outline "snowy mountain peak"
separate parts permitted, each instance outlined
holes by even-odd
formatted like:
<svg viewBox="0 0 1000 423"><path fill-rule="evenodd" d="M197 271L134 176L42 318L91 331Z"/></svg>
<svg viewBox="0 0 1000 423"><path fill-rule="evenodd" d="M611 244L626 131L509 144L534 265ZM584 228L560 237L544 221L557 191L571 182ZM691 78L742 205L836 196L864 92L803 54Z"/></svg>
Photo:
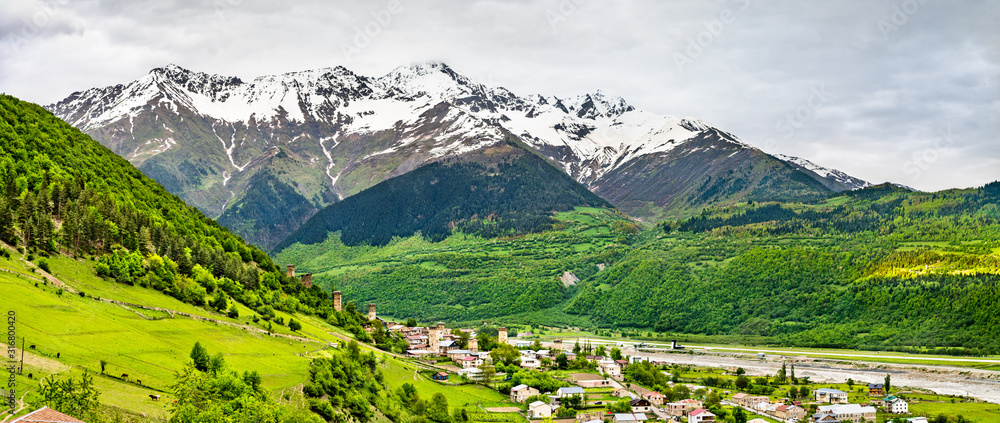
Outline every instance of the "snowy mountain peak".
<svg viewBox="0 0 1000 423"><path fill-rule="evenodd" d="M805 159L797 157L780 154L776 154L773 156L785 162L794 167L807 172L807 174L815 175L814 177L828 187L835 191L855 190L872 186L869 182L856 178L836 169L825 168Z"/></svg>

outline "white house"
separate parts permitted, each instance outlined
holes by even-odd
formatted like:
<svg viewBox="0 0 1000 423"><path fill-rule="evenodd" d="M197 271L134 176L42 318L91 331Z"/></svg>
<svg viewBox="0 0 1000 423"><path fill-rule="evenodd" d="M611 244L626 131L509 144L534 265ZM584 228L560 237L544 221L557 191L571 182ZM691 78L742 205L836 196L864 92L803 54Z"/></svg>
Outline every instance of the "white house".
<svg viewBox="0 0 1000 423"><path fill-rule="evenodd" d="M553 411L552 407L548 404L544 402L540 401L536 401L528 405L528 418L539 419L549 417L551 416Z"/></svg>
<svg viewBox="0 0 1000 423"><path fill-rule="evenodd" d="M703 409L698 409L691 412L688 416L688 422L692 423L715 422L716 415L707 410Z"/></svg>
<svg viewBox="0 0 1000 423"><path fill-rule="evenodd" d="M851 421L849 422L859 423L865 421L876 421L876 408L869 406L862 406L858 404L835 404L837 405L822 406L818 407L818 412L831 414L843 422Z"/></svg>
<svg viewBox="0 0 1000 423"><path fill-rule="evenodd" d="M520 367L527 369L538 369L541 367L541 363L539 360L532 358L522 358L520 365Z"/></svg>
<svg viewBox="0 0 1000 423"><path fill-rule="evenodd" d="M644 413L618 413L620 414L615 414L613 419L614 423L639 423L644 422L649 419L647 417Z"/></svg>
<svg viewBox="0 0 1000 423"><path fill-rule="evenodd" d="M477 381L482 380L483 376L483 371L478 368L474 367L461 369L457 373L460 375L465 377L471 381Z"/></svg>
<svg viewBox="0 0 1000 423"><path fill-rule="evenodd" d="M459 360L458 361L463 368L469 368L478 367L483 364L483 360L476 356L469 355Z"/></svg>
<svg viewBox="0 0 1000 423"><path fill-rule="evenodd" d="M538 395L541 393L536 389L532 387L522 384L511 388L510 393L510 398L512 402L522 403L532 396Z"/></svg>
<svg viewBox="0 0 1000 423"><path fill-rule="evenodd" d="M886 411L892 414L909 414L908 409L908 403L901 398L894 396L889 396L884 399L885 407Z"/></svg>
<svg viewBox="0 0 1000 423"><path fill-rule="evenodd" d="M823 402L836 404L848 402L848 395L846 392L835 389L827 388L822 388L815 391L814 392L816 402Z"/></svg>
<svg viewBox="0 0 1000 423"><path fill-rule="evenodd" d="M601 372L611 376L617 376L621 374L621 367L615 362L611 360L605 360L598 363Z"/></svg>
<svg viewBox="0 0 1000 423"><path fill-rule="evenodd" d="M574 395L578 395L585 396L586 394L584 389L580 387L563 387L556 390L555 396L559 398L563 398L568 397Z"/></svg>

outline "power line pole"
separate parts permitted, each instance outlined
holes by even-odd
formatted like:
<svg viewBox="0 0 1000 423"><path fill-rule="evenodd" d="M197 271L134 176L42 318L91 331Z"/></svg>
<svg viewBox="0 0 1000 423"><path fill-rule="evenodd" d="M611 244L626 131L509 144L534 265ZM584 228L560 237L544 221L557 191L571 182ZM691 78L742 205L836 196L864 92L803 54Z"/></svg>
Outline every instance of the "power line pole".
<svg viewBox="0 0 1000 423"><path fill-rule="evenodd" d="M24 353L25 337L22 336L22 350L20 364L18 372L19 374L23 374L23 367Z"/></svg>

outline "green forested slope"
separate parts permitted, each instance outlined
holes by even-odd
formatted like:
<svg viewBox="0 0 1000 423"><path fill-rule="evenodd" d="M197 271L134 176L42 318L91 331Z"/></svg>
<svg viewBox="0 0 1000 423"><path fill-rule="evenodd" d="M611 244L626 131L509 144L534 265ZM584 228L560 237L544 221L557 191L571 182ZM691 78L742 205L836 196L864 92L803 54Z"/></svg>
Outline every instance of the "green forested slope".
<svg viewBox="0 0 1000 423"><path fill-rule="evenodd" d="M938 193L912 193L885 185L859 191L818 204L763 204L708 210L693 219L662 224L659 237L628 253L623 260L588 284L566 309L607 324L681 333L760 336L793 345L876 349L941 348L940 352L979 354L1000 352L1000 331L995 317L1000 310L1000 226L997 212L998 182L975 190L957 190Z"/></svg>
<svg viewBox="0 0 1000 423"><path fill-rule="evenodd" d="M550 217L550 212L570 210L575 206L611 206L541 158L519 147L508 144L491 149L479 157L467 157L429 164L379 184L323 209L277 246L274 251L280 251L296 243L313 244L324 242L330 233L341 231L341 241L348 245L385 245L394 237L408 237L417 232L432 240L442 240L456 228L465 233L489 237L536 232L550 228L555 221Z"/></svg>
<svg viewBox="0 0 1000 423"><path fill-rule="evenodd" d="M378 364L386 363L352 342L337 350L329 343L342 341L334 334L346 329L362 335L367 319L349 302L343 312L334 311L328 293L318 286L305 288L297 278L286 277L263 251L245 242L162 188L119 157L37 105L0 95L0 296L17 318L17 337L28 340L26 374L15 376L15 384L26 403L21 413L46 405L94 422L117 421L241 422L398 421L446 416L452 411L447 404L421 402L413 389L404 395L390 389ZM59 392L39 395L37 391L58 382ZM199 356L191 348L197 342L210 349ZM388 337L379 325L374 338Z"/></svg>

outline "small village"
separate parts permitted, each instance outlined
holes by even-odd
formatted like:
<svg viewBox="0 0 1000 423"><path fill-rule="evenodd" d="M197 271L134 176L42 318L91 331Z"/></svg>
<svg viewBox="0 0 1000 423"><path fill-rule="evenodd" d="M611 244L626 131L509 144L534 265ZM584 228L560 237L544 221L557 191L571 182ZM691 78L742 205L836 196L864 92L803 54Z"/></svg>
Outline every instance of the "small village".
<svg viewBox="0 0 1000 423"><path fill-rule="evenodd" d="M508 396L517 408L506 407L505 411L518 410L525 419L583 423L706 422L762 423L769 422L852 423L877 422L934 423L928 416L913 416L906 399L889 393L890 387L882 383L856 383L850 379L845 390L832 388L830 383L814 383L805 378L795 379L793 364L789 375L783 365L780 373L771 377L746 375L742 368L723 371L719 377L703 377L699 383L686 383L670 371L679 367L667 359L638 355L624 356L616 344L594 346L555 339L544 342L530 332L513 335L507 327L497 327L495 337L466 328L447 328L443 322L427 327L385 321L377 316L375 304L369 304L369 332L384 331L406 342L405 356L416 362L431 364L437 369L430 377L435 381L446 384L483 384ZM642 373L649 380L657 380L664 393L642 384ZM675 342L670 343L670 350L683 353L685 348ZM794 384L786 390L783 398L777 385Z"/></svg>

